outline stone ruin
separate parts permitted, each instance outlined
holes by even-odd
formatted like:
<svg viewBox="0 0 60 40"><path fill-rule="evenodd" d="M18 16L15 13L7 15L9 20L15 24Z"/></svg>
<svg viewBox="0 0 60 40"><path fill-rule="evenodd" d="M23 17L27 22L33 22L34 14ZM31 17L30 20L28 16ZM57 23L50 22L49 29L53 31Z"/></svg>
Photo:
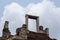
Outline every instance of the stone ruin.
<svg viewBox="0 0 60 40"><path fill-rule="evenodd" d="M2 31L2 37L0 37L0 40L55 40L57 39L53 39L49 37L49 29L47 27L44 31L43 28L43 26L39 26L39 17L37 16L27 15L27 13L25 17L26 21L25 19L25 24L23 24L21 28L17 28L16 30L16 34L14 35L12 35L10 31L8 25L9 27L9 22L7 21L5 21L4 27ZM28 20L29 18L32 19L36 20L36 26L37 32L35 32L28 30Z"/></svg>

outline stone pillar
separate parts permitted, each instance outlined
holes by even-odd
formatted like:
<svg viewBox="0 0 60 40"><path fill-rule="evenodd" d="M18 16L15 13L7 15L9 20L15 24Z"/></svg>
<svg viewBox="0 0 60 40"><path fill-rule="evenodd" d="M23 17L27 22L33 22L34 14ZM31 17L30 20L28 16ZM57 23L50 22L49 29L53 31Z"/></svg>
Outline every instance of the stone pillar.
<svg viewBox="0 0 60 40"><path fill-rule="evenodd" d="M38 33L39 31L39 18L37 18L36 21L36 29Z"/></svg>
<svg viewBox="0 0 60 40"><path fill-rule="evenodd" d="M28 30L28 16L25 16L25 22Z"/></svg>
<svg viewBox="0 0 60 40"><path fill-rule="evenodd" d="M8 27L9 22L7 21L5 21L4 27L2 32L3 32L2 36L5 38L7 38L11 35Z"/></svg>

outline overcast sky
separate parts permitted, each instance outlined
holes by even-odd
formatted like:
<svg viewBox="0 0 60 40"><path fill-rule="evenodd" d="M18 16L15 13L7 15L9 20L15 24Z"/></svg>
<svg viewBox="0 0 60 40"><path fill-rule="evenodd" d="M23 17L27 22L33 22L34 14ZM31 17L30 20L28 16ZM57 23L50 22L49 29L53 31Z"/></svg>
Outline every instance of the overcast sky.
<svg viewBox="0 0 60 40"><path fill-rule="evenodd" d="M25 14L36 15L34 16L39 16L39 25L42 25L44 28L44 30L47 26L49 29L49 31L50 37L55 38L57 38L59 40L60 38L60 0L0 0L0 37L2 34L2 30L4 25L4 21L7 21L5 20L9 21L9 29L11 33L11 34L15 34L16 28L23 26L21 25L25 23ZM36 31L35 22L35 20L29 20L29 30L34 31Z"/></svg>

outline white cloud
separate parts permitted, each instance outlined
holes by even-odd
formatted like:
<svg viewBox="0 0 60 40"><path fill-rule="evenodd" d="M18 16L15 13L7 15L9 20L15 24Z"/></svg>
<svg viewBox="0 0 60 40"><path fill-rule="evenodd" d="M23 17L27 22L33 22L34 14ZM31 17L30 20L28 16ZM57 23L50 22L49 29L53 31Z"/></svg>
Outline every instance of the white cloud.
<svg viewBox="0 0 60 40"><path fill-rule="evenodd" d="M40 22L40 25L44 25L42 26L47 27L50 29L50 36L53 37L60 38L60 30L59 32L60 28L59 25L60 27L60 18L59 20L60 14L60 8L56 7L54 4L54 2L49 1L45 0L40 3L35 4L33 3L29 4L26 8L24 8L18 4L16 3L12 3L8 5L6 5L4 10L3 15L1 18L1 23L2 25L1 25L0 26L2 27L3 24L6 19L7 20L8 20L10 24L9 26L10 30L12 33L13 35L16 29L17 28L22 26L23 23L24 25L25 21L25 14L36 15L40 17L39 21L40 20L39 24ZM30 24L33 25L35 24ZM31 29L31 28L30 27L30 29ZM1 34L1 33L0 32L0 34Z"/></svg>
<svg viewBox="0 0 60 40"><path fill-rule="evenodd" d="M19 5L20 4L14 3L12 3L6 6L5 7L4 13L3 14L2 21L4 21L8 20L10 25L9 26L11 31L13 31L12 34L16 32L15 31L17 27L21 27L24 21L25 21L24 18L24 12L25 14L24 8Z"/></svg>

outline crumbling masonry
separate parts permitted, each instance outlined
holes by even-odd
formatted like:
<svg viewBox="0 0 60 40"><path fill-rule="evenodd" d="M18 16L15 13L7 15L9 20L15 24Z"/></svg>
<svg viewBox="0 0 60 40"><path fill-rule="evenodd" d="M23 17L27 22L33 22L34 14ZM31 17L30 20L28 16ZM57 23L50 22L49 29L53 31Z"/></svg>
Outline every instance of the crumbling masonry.
<svg viewBox="0 0 60 40"><path fill-rule="evenodd" d="M9 22L7 21L5 21L4 27L2 31L2 37L0 37L0 40L55 40L57 39L53 39L49 37L49 29L47 27L44 31L43 28L43 26L39 26L39 17L37 16L27 15L25 16L26 22L25 20L26 24L23 24L21 28L17 28L16 30L16 34L14 35L13 36L9 30L9 26L8 28L9 24ZM37 32L35 32L28 30L28 18L33 19L37 20L36 21L36 26Z"/></svg>

